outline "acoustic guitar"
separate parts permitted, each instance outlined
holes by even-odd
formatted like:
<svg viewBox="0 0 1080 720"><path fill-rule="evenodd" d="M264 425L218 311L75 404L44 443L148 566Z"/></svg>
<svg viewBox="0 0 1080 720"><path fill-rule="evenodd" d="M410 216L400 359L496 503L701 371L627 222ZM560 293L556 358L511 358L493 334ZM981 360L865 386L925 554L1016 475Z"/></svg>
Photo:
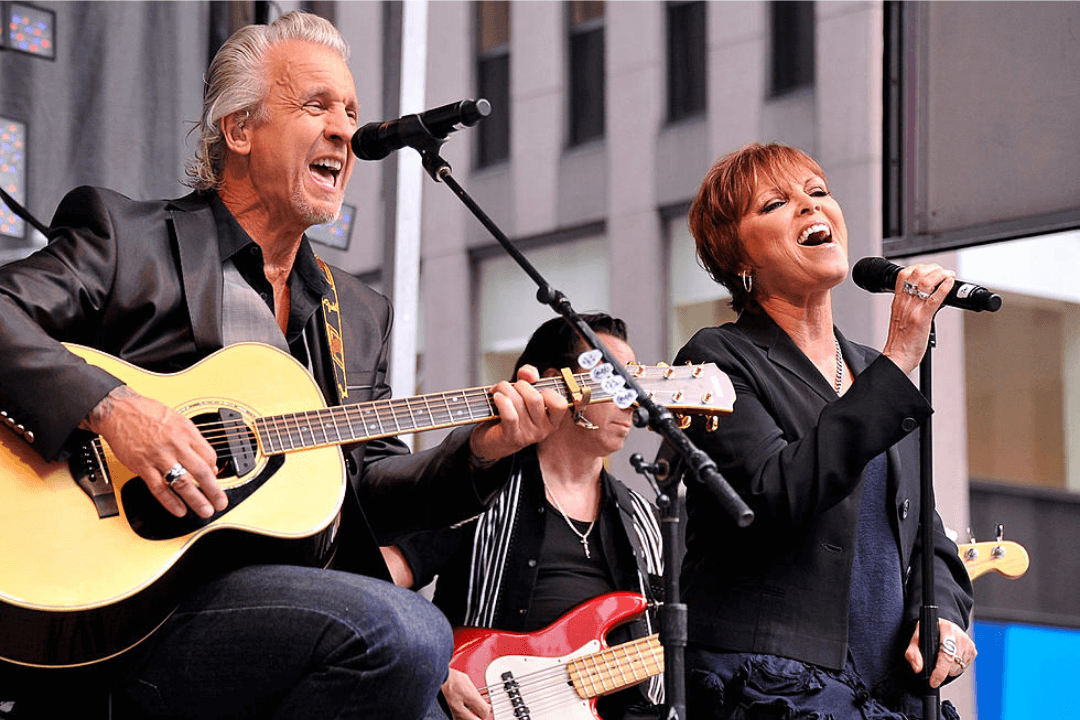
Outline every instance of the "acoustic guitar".
<svg viewBox="0 0 1080 720"><path fill-rule="evenodd" d="M173 611L188 588L210 568L268 561L324 566L332 555L346 476L340 446L399 434L476 423L498 416L488 387L329 407L307 370L290 356L266 345L246 343L228 346L179 374L150 373L106 354L80 346L68 346L76 354L121 379L136 392L157 399L193 420L218 453L219 481L229 498L229 507L208 519L170 516L150 494L144 481L119 463L101 438L90 439L68 462L47 463L13 433L0 432L0 660L49 668L94 663L122 653L149 636ZM730 413L735 394L727 377L712 364L692 366L633 366L629 369L642 389L675 414L701 413L715 417ZM541 379L535 387L554 390L578 404L587 389L591 402L611 401L622 390L596 369L591 373Z"/></svg>

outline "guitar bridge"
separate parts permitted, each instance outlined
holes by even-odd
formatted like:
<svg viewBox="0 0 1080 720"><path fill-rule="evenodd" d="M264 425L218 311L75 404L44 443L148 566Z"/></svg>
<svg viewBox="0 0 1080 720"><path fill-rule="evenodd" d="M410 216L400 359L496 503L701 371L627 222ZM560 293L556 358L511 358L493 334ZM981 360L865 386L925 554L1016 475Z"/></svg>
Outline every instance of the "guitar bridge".
<svg viewBox="0 0 1080 720"><path fill-rule="evenodd" d="M81 452L73 455L69 460L69 468L73 479L92 501L100 519L119 515L119 510L109 469L105 460L101 442L96 438L82 446Z"/></svg>

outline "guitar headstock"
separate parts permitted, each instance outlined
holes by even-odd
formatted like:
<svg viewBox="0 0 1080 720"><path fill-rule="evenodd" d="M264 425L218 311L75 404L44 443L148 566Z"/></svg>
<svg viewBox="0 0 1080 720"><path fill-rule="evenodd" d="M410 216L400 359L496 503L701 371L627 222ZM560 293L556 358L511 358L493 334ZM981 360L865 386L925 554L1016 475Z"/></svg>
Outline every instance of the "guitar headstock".
<svg viewBox="0 0 1080 720"><path fill-rule="evenodd" d="M995 571L1009 578L1015 579L1023 575L1028 568L1030 560L1026 549L1018 543L999 539L994 541L974 542L958 545L958 551L972 580L990 571Z"/></svg>
<svg viewBox="0 0 1080 720"><path fill-rule="evenodd" d="M652 366L638 365L629 365L626 369L653 401L677 415L685 416L699 414L713 417L730 414L733 408L735 393L730 379L713 362L695 365L670 366L664 363Z"/></svg>

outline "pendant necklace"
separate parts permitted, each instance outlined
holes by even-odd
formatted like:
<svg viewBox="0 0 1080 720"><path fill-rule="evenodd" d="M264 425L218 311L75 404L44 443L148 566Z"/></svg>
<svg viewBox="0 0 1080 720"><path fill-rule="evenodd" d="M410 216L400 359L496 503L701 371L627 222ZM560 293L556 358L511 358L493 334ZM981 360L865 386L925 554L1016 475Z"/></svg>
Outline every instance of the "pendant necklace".
<svg viewBox="0 0 1080 720"><path fill-rule="evenodd" d="M594 528L596 521L595 519L589 523L587 530L583 533L579 531L562 507L558 500L550 489L545 480L544 484L548 494L556 508L562 516L570 528L579 538L584 550L585 557L591 560L591 555L588 543L588 538Z"/></svg>
<svg viewBox="0 0 1080 720"><path fill-rule="evenodd" d="M840 395L842 387L843 377L843 361L840 344L834 334L834 338L836 357L836 374L834 382L834 389L837 395Z"/></svg>

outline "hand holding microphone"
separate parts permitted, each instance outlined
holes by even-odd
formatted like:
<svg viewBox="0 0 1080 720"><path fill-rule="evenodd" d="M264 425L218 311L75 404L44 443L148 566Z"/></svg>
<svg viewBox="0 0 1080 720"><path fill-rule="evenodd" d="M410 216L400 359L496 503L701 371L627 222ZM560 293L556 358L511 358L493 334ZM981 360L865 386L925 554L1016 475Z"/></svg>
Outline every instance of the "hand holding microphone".
<svg viewBox="0 0 1080 720"><path fill-rule="evenodd" d="M1001 307L1001 297L984 288L955 279L954 273L932 264L919 264L904 268L879 257L869 257L858 261L851 272L855 283L867 291L895 293L892 305L888 335L883 351L905 374L911 372L919 365L926 350L933 319L940 307L947 305L975 311L995 311Z"/></svg>
<svg viewBox="0 0 1080 720"><path fill-rule="evenodd" d="M852 279L860 287L871 292L894 292L897 277L903 268L881 257L866 257L856 263L852 271ZM1001 306L1002 300L1000 296L980 286L957 279L941 305L979 312L984 311L996 312ZM904 291L922 298L917 294L932 292L933 288L910 290L905 287Z"/></svg>

